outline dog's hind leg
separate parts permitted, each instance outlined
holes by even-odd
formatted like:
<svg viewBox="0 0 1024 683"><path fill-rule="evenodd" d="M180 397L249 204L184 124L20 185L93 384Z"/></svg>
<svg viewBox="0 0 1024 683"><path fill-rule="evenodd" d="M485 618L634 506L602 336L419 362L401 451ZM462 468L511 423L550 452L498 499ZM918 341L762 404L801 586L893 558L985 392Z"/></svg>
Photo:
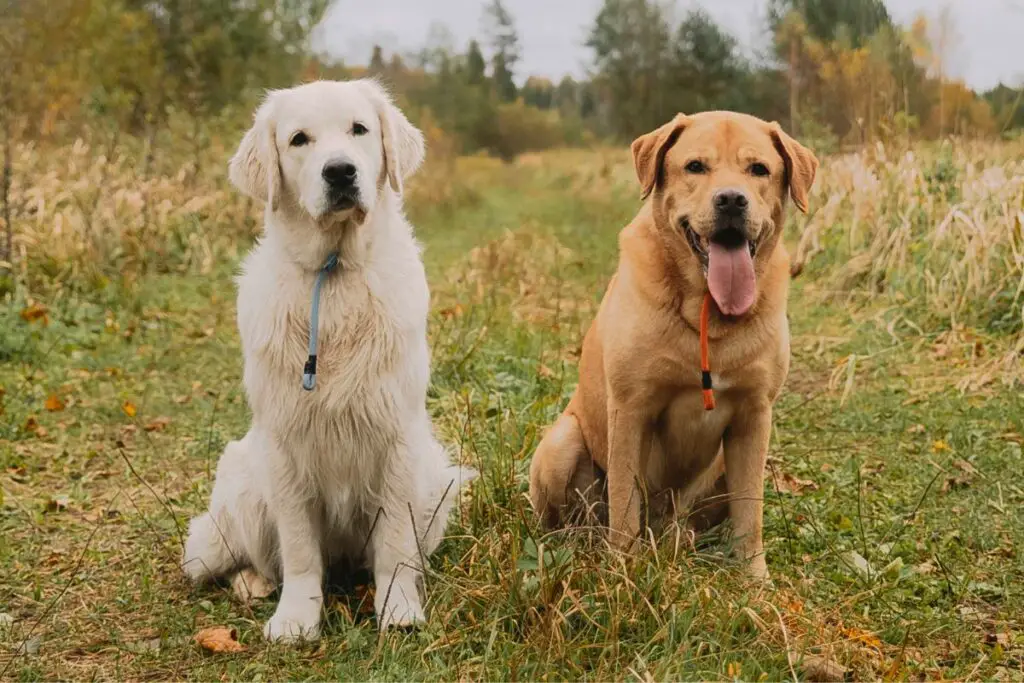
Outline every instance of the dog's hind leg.
<svg viewBox="0 0 1024 683"><path fill-rule="evenodd" d="M421 471L420 475L424 480L419 513L416 520L418 534L422 553L428 557L438 548L447 526L450 513L457 500L462 489L478 476L478 472L471 468L449 464L446 453L441 445L435 442L431 445L437 455L424 461L430 465L429 471Z"/></svg>
<svg viewBox="0 0 1024 683"><path fill-rule="evenodd" d="M568 508L574 512L582 512L584 517L589 516L595 503L599 500L598 481L596 470L589 453L577 418L567 411L558 419L543 438L531 461L529 490L533 506L545 526L549 528L556 526L563 521Z"/></svg>
<svg viewBox="0 0 1024 683"><path fill-rule="evenodd" d="M208 511L191 520L182 561L183 570L195 582L207 582L222 578L237 570L254 565L264 576L272 576L264 559L267 533L264 505L252 481L250 462L252 440L247 436L240 441L232 441L226 447L219 462Z"/></svg>
<svg viewBox="0 0 1024 683"><path fill-rule="evenodd" d="M228 545L227 532L213 517L210 512L206 512L191 521L181 566L192 581L199 583L212 581L227 574L240 564L238 556Z"/></svg>

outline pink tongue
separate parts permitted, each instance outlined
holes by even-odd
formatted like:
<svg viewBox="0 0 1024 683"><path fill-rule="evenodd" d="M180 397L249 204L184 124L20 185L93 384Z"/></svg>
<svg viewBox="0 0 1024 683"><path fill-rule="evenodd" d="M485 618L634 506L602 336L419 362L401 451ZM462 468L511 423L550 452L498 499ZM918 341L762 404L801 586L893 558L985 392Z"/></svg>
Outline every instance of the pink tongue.
<svg viewBox="0 0 1024 683"><path fill-rule="evenodd" d="M709 251L708 281L710 292L722 313L734 316L742 315L748 311L754 302L755 292L755 277L753 261L746 243L735 249L728 249L715 243L710 243Z"/></svg>

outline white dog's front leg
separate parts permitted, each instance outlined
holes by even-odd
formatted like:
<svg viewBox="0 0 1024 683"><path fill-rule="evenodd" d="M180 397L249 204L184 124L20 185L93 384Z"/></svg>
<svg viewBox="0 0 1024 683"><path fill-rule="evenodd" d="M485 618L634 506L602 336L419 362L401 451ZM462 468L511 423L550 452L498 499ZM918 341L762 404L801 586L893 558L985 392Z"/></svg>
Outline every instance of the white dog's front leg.
<svg viewBox="0 0 1024 683"><path fill-rule="evenodd" d="M388 486L371 539L373 554L373 568L376 587L375 604L380 631L395 626L410 626L426 621L418 587L422 577L422 564L410 509L416 510L418 504L410 472L394 473Z"/></svg>
<svg viewBox="0 0 1024 683"><path fill-rule="evenodd" d="M301 490L292 477L285 476L277 478L274 492L278 507L274 510L282 564L282 590L278 608L265 626L264 635L267 639L280 641L315 640L319 637L319 626L323 595L323 560L318 525L307 492Z"/></svg>

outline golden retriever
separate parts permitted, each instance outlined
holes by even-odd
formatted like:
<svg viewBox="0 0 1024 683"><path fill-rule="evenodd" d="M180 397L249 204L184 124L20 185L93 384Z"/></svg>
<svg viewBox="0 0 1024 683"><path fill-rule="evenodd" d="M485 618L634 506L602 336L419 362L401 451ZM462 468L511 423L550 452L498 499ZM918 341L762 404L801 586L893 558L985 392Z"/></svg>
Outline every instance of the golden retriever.
<svg viewBox="0 0 1024 683"><path fill-rule="evenodd" d="M424 560L439 545L455 495L476 473L450 464L444 448L435 439L425 403L430 369L426 330L429 294L419 249L402 209L402 183L424 159L423 139L380 86L370 80L343 82L320 81L269 94L230 164L230 179L243 193L266 202L264 235L244 261L238 283L238 323L244 358L244 382L253 420L246 437L228 444L219 462L209 510L192 521L183 559L184 570L196 582L229 577L242 597L282 587L279 605L263 631L268 640L317 639L319 632L325 565L344 558L369 565L376 581L375 605L380 627L415 624L425 618L419 592Z"/></svg>

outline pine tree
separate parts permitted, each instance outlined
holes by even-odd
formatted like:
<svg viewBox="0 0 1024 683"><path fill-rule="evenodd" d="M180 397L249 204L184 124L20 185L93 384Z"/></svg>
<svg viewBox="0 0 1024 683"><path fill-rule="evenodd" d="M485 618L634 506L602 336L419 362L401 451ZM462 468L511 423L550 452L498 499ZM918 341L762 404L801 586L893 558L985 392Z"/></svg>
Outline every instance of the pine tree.
<svg viewBox="0 0 1024 683"><path fill-rule="evenodd" d="M501 0L493 0L485 9L484 17L485 27L493 52L492 63L492 79L496 93L503 101L512 101L516 98L517 90L514 80L515 65L520 59L519 41L513 18Z"/></svg>
<svg viewBox="0 0 1024 683"><path fill-rule="evenodd" d="M472 85L482 85L486 80L486 63L479 44L476 40L471 40L466 56L466 81Z"/></svg>
<svg viewBox="0 0 1024 683"><path fill-rule="evenodd" d="M382 47L375 44L373 50L369 65L369 71L374 74L380 74L384 72L385 68L385 64Z"/></svg>

